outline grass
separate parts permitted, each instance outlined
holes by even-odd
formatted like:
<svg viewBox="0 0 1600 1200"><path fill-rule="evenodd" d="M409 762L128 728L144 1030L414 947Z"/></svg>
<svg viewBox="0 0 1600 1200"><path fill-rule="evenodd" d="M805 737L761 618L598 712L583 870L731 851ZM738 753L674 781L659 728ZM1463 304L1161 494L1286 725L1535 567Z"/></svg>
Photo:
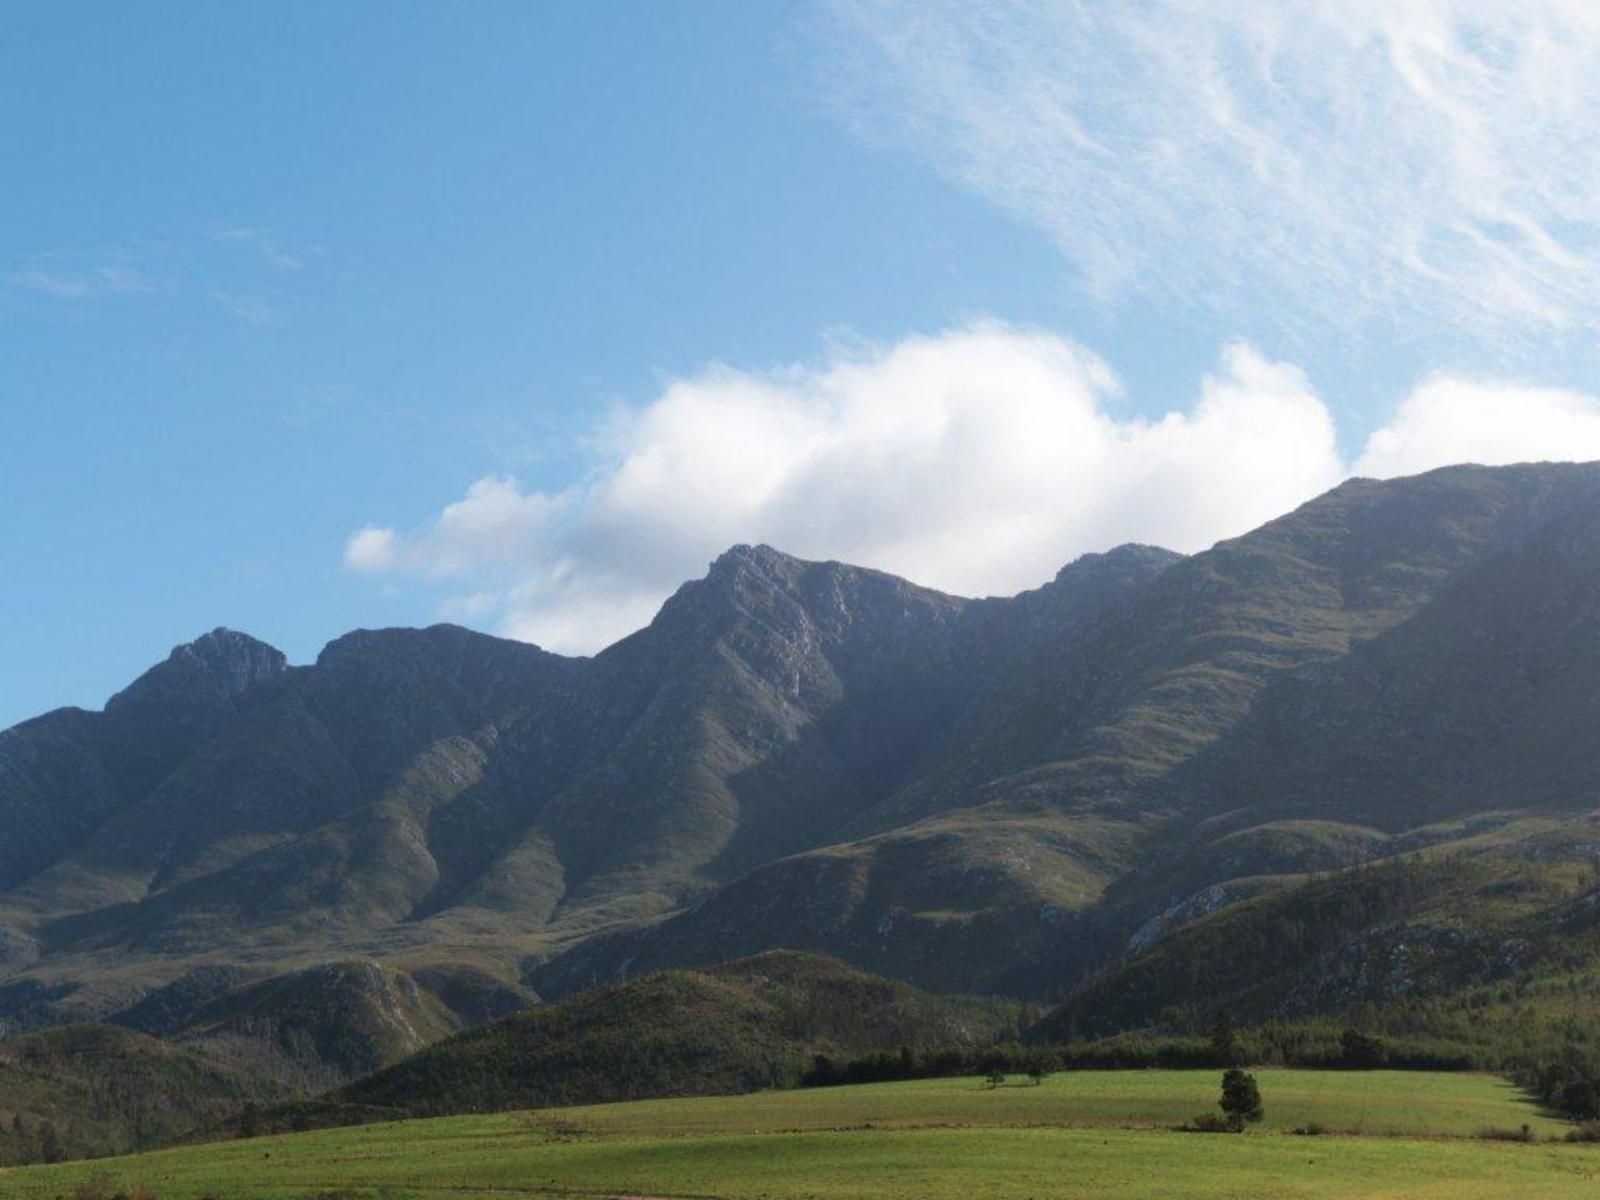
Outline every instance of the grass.
<svg viewBox="0 0 1600 1200"><path fill-rule="evenodd" d="M1437 1197L1568 1196L1600 1185L1600 1152L1580 1146L1494 1142L1471 1137L1481 1128L1530 1126L1542 1137L1561 1131L1508 1085L1483 1075L1258 1071L1269 1119L1244 1137L1175 1134L1166 1127L1213 1106L1218 1072L1083 1072L991 1090L975 1079L939 1080L422 1120L181 1148L127 1158L0 1173L0 1196L22 1200L72 1196L80 1183L100 1181L108 1192L140 1182L164 1200L194 1200L212 1193L228 1200L307 1200L325 1191L392 1200L484 1200L508 1196L766 1197L770 1200L1001 1196L1059 1200L1075 1197ZM1285 1131L1312 1121L1362 1136L1300 1138Z"/></svg>
<svg viewBox="0 0 1600 1200"><path fill-rule="evenodd" d="M530 1114L530 1120L559 1120L563 1128L612 1137L826 1130L867 1125L888 1130L933 1126L1040 1126L1102 1128L1166 1128L1216 1107L1220 1070L1147 1070L1143 1071L1082 1071L1054 1075L1037 1088L1019 1076L997 1091L973 1078L923 1080L853 1087L763 1092L740 1098L707 1097L547 1110ZM1388 1071L1356 1072L1263 1069L1254 1071L1268 1105L1262 1131L1288 1131L1315 1121L1333 1130L1379 1135L1469 1135L1484 1127L1530 1125L1539 1136L1558 1136L1568 1126L1545 1117L1507 1081L1480 1075Z"/></svg>

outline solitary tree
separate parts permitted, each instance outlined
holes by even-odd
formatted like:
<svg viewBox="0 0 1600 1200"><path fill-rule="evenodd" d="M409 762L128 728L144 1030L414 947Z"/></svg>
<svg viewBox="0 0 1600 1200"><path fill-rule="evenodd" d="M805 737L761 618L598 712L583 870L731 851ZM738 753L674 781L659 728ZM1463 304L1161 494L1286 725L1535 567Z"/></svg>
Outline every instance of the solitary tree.
<svg viewBox="0 0 1600 1200"><path fill-rule="evenodd" d="M1007 1077L1005 1072L997 1068L991 1071L987 1077L987 1081L990 1088L997 1088L1005 1084Z"/></svg>
<svg viewBox="0 0 1600 1200"><path fill-rule="evenodd" d="M1220 1106L1233 1129L1241 1131L1245 1122L1258 1122L1263 1118L1264 1110L1258 1086L1255 1077L1238 1068L1229 1068L1222 1076Z"/></svg>

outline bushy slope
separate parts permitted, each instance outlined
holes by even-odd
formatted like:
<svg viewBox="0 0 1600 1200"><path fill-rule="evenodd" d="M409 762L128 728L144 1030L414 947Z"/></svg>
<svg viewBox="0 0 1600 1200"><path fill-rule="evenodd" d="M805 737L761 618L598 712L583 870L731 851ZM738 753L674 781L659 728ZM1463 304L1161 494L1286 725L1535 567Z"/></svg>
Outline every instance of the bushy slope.
<svg viewBox="0 0 1600 1200"><path fill-rule="evenodd" d="M276 1079L293 1090L318 1090L375 1070L419 1049L460 1028L452 1013L409 976L369 961L326 964L280 975L223 993L191 1013L177 1037L183 1044L202 1047L211 1055L257 1077Z"/></svg>
<svg viewBox="0 0 1600 1200"><path fill-rule="evenodd" d="M0 1164L40 1161L49 1147L66 1158L119 1153L167 1141L200 1126L222 1119L250 1100L270 1101L285 1094L267 1081L233 1070L198 1053L131 1031L110 1026L80 1025L0 1040Z"/></svg>
<svg viewBox="0 0 1600 1200"><path fill-rule="evenodd" d="M356 1082L302 1111L320 1120L337 1118L342 1107L361 1114L385 1110L424 1115L694 1094L733 1093L795 1083L813 1054L986 1044L1015 1027L1016 1009L1001 1002L940 998L812 956L775 952L701 972L668 972L584 993L447 1039L392 1067Z"/></svg>
<svg viewBox="0 0 1600 1200"><path fill-rule="evenodd" d="M1401 1002L1431 1002L1503 983L1520 988L1541 975L1600 967L1600 926L1595 868L1600 825L1586 820L1519 822L1370 865L1297 880L1284 880L1266 893L1193 918L1084 981L1030 1035L1046 1041L1148 1028L1204 1030L1221 1012L1240 1022L1366 1012Z"/></svg>

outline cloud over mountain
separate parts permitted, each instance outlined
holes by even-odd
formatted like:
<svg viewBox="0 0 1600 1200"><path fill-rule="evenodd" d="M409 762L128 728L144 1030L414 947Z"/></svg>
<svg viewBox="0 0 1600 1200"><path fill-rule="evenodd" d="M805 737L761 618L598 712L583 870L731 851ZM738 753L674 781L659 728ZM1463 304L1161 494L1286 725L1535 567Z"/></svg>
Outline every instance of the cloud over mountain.
<svg viewBox="0 0 1600 1200"><path fill-rule="evenodd" d="M608 430L607 461L586 482L556 494L523 491L509 478L483 478L428 527L408 534L374 526L354 533L345 551L348 566L471 581L474 595L452 601L452 612L485 612L483 578L498 578L501 629L557 649L593 649L645 622L671 588L732 542L768 541L798 555L866 563L952 592L1009 593L1041 583L1074 554L1128 540L1192 550L1240 532L1337 481L1342 472L1329 415L1298 369L1268 361L1245 344L1230 347L1190 408L1150 421L1125 412L1115 377L1093 353L1051 334L987 324L856 353L840 352L818 365L756 374L718 365L669 385L657 399Z"/></svg>
<svg viewBox="0 0 1600 1200"><path fill-rule="evenodd" d="M1569 390L1487 382L1440 375L1421 384L1404 399L1386 425L1372 433L1353 469L1356 474L1387 478L1460 462L1499 465L1538 460L1600 460L1600 403L1593 397Z"/></svg>
<svg viewBox="0 0 1600 1200"><path fill-rule="evenodd" d="M761 372L716 365L668 384L651 403L616 417L600 435L601 460L584 481L560 491L526 490L510 477L481 478L423 529L404 532L376 524L353 532L345 548L345 565L363 573L408 575L447 590L440 612L564 652L592 652L646 623L669 592L731 543L765 541L801 556L863 563L960 595L1009 594L1042 582L1074 555L1133 540L1191 552L1247 530L1354 474L1391 477L1464 461L1486 464L1600 458L1600 403L1578 392L1433 376L1400 400L1390 420L1371 435L1352 464L1340 457L1330 410L1297 367L1269 360L1247 344L1229 345L1188 409L1149 419L1132 414L1113 372L1094 354L1061 336L991 322L886 346L837 350L819 363Z"/></svg>

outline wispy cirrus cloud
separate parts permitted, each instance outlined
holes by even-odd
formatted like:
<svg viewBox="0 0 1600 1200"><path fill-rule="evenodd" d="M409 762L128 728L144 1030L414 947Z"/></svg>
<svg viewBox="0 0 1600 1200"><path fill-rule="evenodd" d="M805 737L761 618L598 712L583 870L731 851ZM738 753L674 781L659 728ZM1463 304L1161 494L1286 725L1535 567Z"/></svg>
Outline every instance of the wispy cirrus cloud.
<svg viewBox="0 0 1600 1200"><path fill-rule="evenodd" d="M150 239L135 251L118 248L99 254L82 251L58 251L0 270L0 293L9 292L45 301L76 302L108 297L134 297L151 294L196 298L211 304L245 325L264 329L283 323L288 300L282 287L286 272L302 270L302 260L286 250L281 239L265 226L237 226L203 232L191 230L176 239ZM232 247L249 251L241 257Z"/></svg>
<svg viewBox="0 0 1600 1200"><path fill-rule="evenodd" d="M822 68L840 116L865 138L907 149L1049 235L1093 291L1107 298L1139 294L1236 315L1270 313L1303 329L1361 330L1376 322L1405 335L1449 329L1504 338L1588 328L1600 322L1600 48L1600 7L1586 0L1530 0L1505 4L1458 0L1225 0L1124 4L935 0L828 1L823 7Z"/></svg>
<svg viewBox="0 0 1600 1200"><path fill-rule="evenodd" d="M76 300L112 294L155 292L160 286L145 273L123 264L106 263L78 270L29 268L10 271L0 277L11 288L59 300Z"/></svg>
<svg viewBox="0 0 1600 1200"><path fill-rule="evenodd" d="M228 314L247 325L263 328L278 324L281 319L280 309L272 298L258 293L221 291L212 293L212 299Z"/></svg>
<svg viewBox="0 0 1600 1200"><path fill-rule="evenodd" d="M269 228L256 226L240 226L214 230L210 236L213 242L243 246L254 250L271 266L285 270L298 270L304 265L301 259L285 250L278 239Z"/></svg>

